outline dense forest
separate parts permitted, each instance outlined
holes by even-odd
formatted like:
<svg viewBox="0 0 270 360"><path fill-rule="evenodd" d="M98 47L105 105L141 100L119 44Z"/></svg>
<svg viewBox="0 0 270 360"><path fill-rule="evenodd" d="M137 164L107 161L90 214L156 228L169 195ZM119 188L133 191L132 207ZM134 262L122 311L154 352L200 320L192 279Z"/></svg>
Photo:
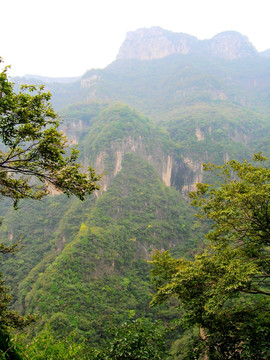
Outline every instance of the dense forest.
<svg viewBox="0 0 270 360"><path fill-rule="evenodd" d="M187 54L177 53L154 59L119 58L103 70L91 70L69 83L53 81L45 82L39 77L9 79L5 68L1 73L0 102L1 122L0 177L1 205L0 250L2 254L0 290L0 355L4 359L163 359L269 359L269 246L270 174L269 165L270 105L270 58L250 50L252 45L243 42L237 50L237 57L230 59L210 53L204 44ZM35 84L19 90L20 84Z"/></svg>

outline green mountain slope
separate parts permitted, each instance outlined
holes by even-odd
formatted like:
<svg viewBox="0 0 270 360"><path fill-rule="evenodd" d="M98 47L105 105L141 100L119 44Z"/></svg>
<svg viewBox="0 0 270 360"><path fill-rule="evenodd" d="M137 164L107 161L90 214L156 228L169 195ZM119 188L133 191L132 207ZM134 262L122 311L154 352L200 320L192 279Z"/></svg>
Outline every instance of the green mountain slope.
<svg viewBox="0 0 270 360"><path fill-rule="evenodd" d="M259 107L269 109L268 96L270 75L269 71L270 61L259 56L230 61L196 55L182 55L176 54L160 59L150 61L128 60L117 60L103 70L91 70L82 76L82 85L88 89L88 96L95 98L105 98L115 100L121 100L135 107L144 113L158 119L166 113L181 106L191 105L200 102L212 102L223 101L249 107Z"/></svg>
<svg viewBox="0 0 270 360"><path fill-rule="evenodd" d="M62 195L49 198L40 202L26 201L22 201L18 210L14 210L11 203L2 204L1 209L5 211L4 221L0 229L0 241L8 244L20 241L19 246L19 250L13 255L8 255L5 259L3 268L6 280L11 289L16 307L24 311L25 307L24 300L25 296L31 287L33 282L38 275L57 255L72 238L76 235L83 220L89 204L93 202L94 198L88 200L83 204L74 198L69 199ZM22 287L20 283L26 279L25 285Z"/></svg>
<svg viewBox="0 0 270 360"><path fill-rule="evenodd" d="M78 233L74 238L36 280L31 291L27 294L25 301L28 312L37 311L43 319L50 320L53 327L62 332L62 322L85 333L89 339L96 340L102 333L105 323L115 319L119 322L126 320L133 314L137 316L154 316L155 312L149 310L149 302L151 298L151 288L149 278L149 267L145 261L155 249L166 249L171 248L174 254L191 254L196 246L196 240L201 234L196 227L191 227L192 219L192 213L180 194L162 184L157 174L151 166L134 154L127 154L123 161L123 167L120 173L116 176L107 192L97 200L95 206L89 212Z"/></svg>

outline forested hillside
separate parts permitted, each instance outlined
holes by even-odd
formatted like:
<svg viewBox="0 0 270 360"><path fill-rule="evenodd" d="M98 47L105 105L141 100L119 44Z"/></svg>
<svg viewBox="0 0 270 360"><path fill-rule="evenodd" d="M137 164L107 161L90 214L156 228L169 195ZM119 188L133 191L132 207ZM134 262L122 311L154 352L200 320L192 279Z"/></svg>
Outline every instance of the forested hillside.
<svg viewBox="0 0 270 360"><path fill-rule="evenodd" d="M160 319L164 324L180 318L175 299L159 307L149 308L154 291L150 278L150 266L148 262L156 249L161 251L169 250L173 256L191 259L204 247L204 236L212 223L193 216L197 211L190 204L187 192L196 190L195 183L216 180L216 175L203 172L203 162L210 162L219 165L232 159L250 159L257 151L269 156L270 114L270 59L258 53L238 35L234 47L240 55L230 58L216 54L234 34L226 33L211 43L199 43L188 53L175 52L159 58L147 59L121 57L104 69L92 70L70 83L48 81L45 85L52 93L52 103L62 119L61 128L72 146L78 146L81 162L85 168L92 166L101 176L100 189L83 202L73 197L68 198L56 191L42 201L21 200L18 210L14 210L10 202L2 198L0 211L3 221L0 231L0 241L9 245L21 240L22 248L14 255L6 255L3 260L3 274L13 296L12 306L23 314L37 314L37 322L30 329L31 338L49 324L56 339L64 338L73 332L74 338L86 337L86 343L94 346L106 343L105 328L111 324L121 324L129 319L146 318L152 321ZM15 78L15 89L24 82L33 83L43 81L31 76L24 78ZM178 334L171 336L176 340L183 332L178 329Z"/></svg>

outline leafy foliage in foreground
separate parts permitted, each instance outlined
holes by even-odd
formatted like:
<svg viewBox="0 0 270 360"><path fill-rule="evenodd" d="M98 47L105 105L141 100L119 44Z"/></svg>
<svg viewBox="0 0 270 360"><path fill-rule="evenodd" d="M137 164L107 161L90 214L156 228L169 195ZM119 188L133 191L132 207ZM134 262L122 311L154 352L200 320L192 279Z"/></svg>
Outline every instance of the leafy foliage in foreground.
<svg viewBox="0 0 270 360"><path fill-rule="evenodd" d="M222 166L209 165L205 167L217 173L220 169L224 182L217 187L199 183L197 192L191 194L193 204L201 209L202 215L213 221L213 228L207 235L209 245L203 253L196 255L194 261L189 261L183 258L174 259L167 252L155 254L152 261L154 266L153 273L153 278L157 291L153 299L153 304L163 302L172 295L178 298L184 310L182 324L191 329L200 328L194 348L193 355L184 359L196 359L204 354L210 359L265 359L269 357L269 350L268 341L270 334L270 305L269 298L270 294L269 277L270 266L269 241L270 207L270 169L245 162L241 163L233 160ZM254 160L261 161L267 160L258 153Z"/></svg>
<svg viewBox="0 0 270 360"><path fill-rule="evenodd" d="M67 155L66 150L67 141L63 134L58 130L59 120L49 102L51 95L44 92L44 86L22 86L19 92L15 93L13 85L9 80L7 74L8 66L0 72L0 195L12 199L15 209L20 199L32 199L39 200L48 194L51 186L68 195L76 195L79 199L84 200L86 196L98 189L96 182L100 179L90 167L87 174L80 172L81 165L77 163L78 153L75 149L70 149L70 156ZM0 351L6 359L14 359L19 357L10 345L10 328L21 328L33 321L31 317L25 318L8 308L11 298L2 280L2 275L0 272ZM0 254L13 253L17 244L7 246L0 244Z"/></svg>

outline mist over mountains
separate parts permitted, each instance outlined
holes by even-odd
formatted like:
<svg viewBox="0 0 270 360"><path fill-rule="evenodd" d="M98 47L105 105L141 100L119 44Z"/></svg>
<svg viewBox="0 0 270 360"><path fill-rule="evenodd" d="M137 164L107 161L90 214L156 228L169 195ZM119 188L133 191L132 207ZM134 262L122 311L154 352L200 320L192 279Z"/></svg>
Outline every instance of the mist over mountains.
<svg viewBox="0 0 270 360"><path fill-rule="evenodd" d="M153 290L150 281L148 260L155 249L171 251L174 255L192 258L197 250L203 246L205 232L208 226L194 217L194 209L189 205L188 192L195 189L196 183L213 179L203 173L203 162L221 164L230 159L250 159L253 153L261 151L269 156L270 115L270 66L269 51L258 53L246 37L234 31L223 32L208 40L199 40L195 37L154 27L129 33L113 63L103 69L92 69L78 79L56 79L31 76L14 79L16 88L23 83L45 83L46 89L52 92L52 103L63 119L62 126L70 144L78 146L84 167L92 166L102 175L101 190L84 203L58 195L51 196L43 202L22 201L19 210L15 213L8 202L2 202L1 214L6 216L0 231L1 241L15 242L22 237L24 247L15 257L6 258L4 264L5 275L13 291L14 307L24 313L39 313L37 332L48 322L56 333L62 335L72 331L85 335L92 344L101 342L104 335L104 324L112 320L120 323L133 316L167 321L179 315L170 306L159 309L148 309Z"/></svg>

